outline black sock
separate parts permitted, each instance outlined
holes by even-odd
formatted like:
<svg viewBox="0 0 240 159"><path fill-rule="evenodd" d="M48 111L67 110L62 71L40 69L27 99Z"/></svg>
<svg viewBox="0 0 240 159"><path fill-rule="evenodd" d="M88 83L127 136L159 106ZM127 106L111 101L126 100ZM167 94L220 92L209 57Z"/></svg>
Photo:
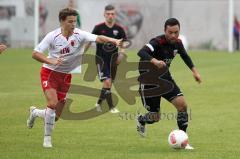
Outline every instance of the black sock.
<svg viewBox="0 0 240 159"><path fill-rule="evenodd" d="M145 125L146 124L153 124L154 122L158 122L160 117L159 114L160 113L154 112L149 112L144 115L140 115L138 118L138 120L141 124Z"/></svg>
<svg viewBox="0 0 240 159"><path fill-rule="evenodd" d="M177 118L177 122L179 129L185 131L186 132L188 125L188 115L187 111L180 111L182 112L178 112Z"/></svg>
<svg viewBox="0 0 240 159"><path fill-rule="evenodd" d="M106 88L106 94L105 92L106 95L106 99L110 110L111 109L114 107L112 98L112 94L110 88Z"/></svg>
<svg viewBox="0 0 240 159"><path fill-rule="evenodd" d="M99 98L97 102L97 104L101 105L103 100L107 99L106 98L106 96L107 88L102 88Z"/></svg>

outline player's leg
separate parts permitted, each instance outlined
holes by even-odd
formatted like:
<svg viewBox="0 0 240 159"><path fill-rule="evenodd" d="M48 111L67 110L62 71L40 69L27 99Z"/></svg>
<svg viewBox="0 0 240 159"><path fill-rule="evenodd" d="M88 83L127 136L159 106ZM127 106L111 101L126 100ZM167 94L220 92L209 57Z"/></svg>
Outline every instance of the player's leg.
<svg viewBox="0 0 240 159"><path fill-rule="evenodd" d="M61 78L62 80L57 81L59 82L59 86L57 90L57 94L58 102L56 106L56 116L55 121L57 121L60 117L64 108L66 101L66 97L69 89L71 85L71 83L72 75L70 74L66 74L64 75L60 75L62 76Z"/></svg>
<svg viewBox="0 0 240 159"><path fill-rule="evenodd" d="M177 111L177 122L179 129L184 131L186 132L188 125L188 117L187 106L184 96L177 96L170 102L176 107Z"/></svg>
<svg viewBox="0 0 240 159"><path fill-rule="evenodd" d="M176 107L177 111L177 124L180 130L182 130L186 132L188 125L188 119L187 104L183 95L179 88L173 80L174 88L171 92L170 92L162 96ZM185 148L186 149L194 149L193 147L188 144L187 145Z"/></svg>
<svg viewBox="0 0 240 159"><path fill-rule="evenodd" d="M170 102L176 107L177 111L177 124L180 130L182 130L186 132L186 130L188 126L188 120L187 105L184 97L183 94L173 79L169 79L173 84L174 85L173 90L163 95L164 98Z"/></svg>
<svg viewBox="0 0 240 159"><path fill-rule="evenodd" d="M63 101L58 101L57 105L56 106L56 114L55 121L58 121L61 116L63 110L65 105L65 100L61 100Z"/></svg>
<svg viewBox="0 0 240 159"><path fill-rule="evenodd" d="M171 102L176 108L178 112L177 118L177 122L179 129L184 131L186 132L188 125L188 119L187 106L184 96L178 96L174 98ZM195 149L188 143L185 148L186 149L190 150Z"/></svg>
<svg viewBox="0 0 240 159"><path fill-rule="evenodd" d="M37 117L39 117L43 119L45 119L45 117L46 109L37 109L36 106L31 106L29 109L29 117L27 121L27 126L28 128L32 128ZM41 71L40 75L41 73L41 85L44 93L45 91L45 90L50 88L52 87L50 83L49 78L52 73L52 71L46 68L42 67Z"/></svg>
<svg viewBox="0 0 240 159"><path fill-rule="evenodd" d="M55 110L58 102L57 93L57 91L55 89L51 88L46 90L45 91L44 93L47 100L47 107L45 113L44 128L44 141L43 146L46 147L52 147L51 138L51 137L55 122L56 112Z"/></svg>
<svg viewBox="0 0 240 159"><path fill-rule="evenodd" d="M99 98L96 104L97 111L102 111L101 106L102 102L106 99L108 106L109 106L110 112L114 113L118 113L119 111L115 108L114 107L113 103L111 89L112 85L111 70L110 65L109 63L105 63L101 65L97 63L98 75L100 79L103 83L103 88L102 86L101 92L99 96Z"/></svg>
<svg viewBox="0 0 240 159"><path fill-rule="evenodd" d="M161 98L160 96L148 97L144 95L144 90L147 89L152 88L152 86L148 86L141 84L140 87L140 91L139 91L141 96L142 102L143 105L148 112L147 113L142 115L143 114L138 115L137 120L137 130L141 136L145 136L145 125L148 124L152 124L159 121L160 119L159 110L160 112L160 102Z"/></svg>

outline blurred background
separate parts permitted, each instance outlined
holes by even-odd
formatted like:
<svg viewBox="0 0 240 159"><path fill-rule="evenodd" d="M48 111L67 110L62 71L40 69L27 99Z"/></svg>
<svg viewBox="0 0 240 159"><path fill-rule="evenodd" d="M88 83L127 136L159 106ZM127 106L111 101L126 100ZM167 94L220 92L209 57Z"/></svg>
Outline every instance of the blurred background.
<svg viewBox="0 0 240 159"><path fill-rule="evenodd" d="M187 41L186 47L190 49L221 50L226 50L233 51L238 49L236 42L239 43L234 37L234 16L236 20L240 19L240 9L239 11L240 4L240 0L122 0L120 1L114 0L36 0L0 0L0 42L14 48L23 48L28 47L32 48L34 45L34 36L37 35L39 41L50 31L58 27L59 27L58 18L58 14L59 10L67 6L71 6L77 9L81 15L79 27L84 30L91 32L94 26L98 23L104 21L103 13L105 4L113 4L117 9L117 20L125 29L129 38L133 43L132 48L139 48L147 42L151 38L162 33L165 20L170 17L175 17L179 19L181 24L181 34ZM240 31L240 25L235 28L235 33ZM39 15L39 21L36 21L35 16L37 12ZM36 22L38 22L38 26L39 31L36 32ZM231 28L232 36L229 35L229 27ZM38 9L36 13L35 11L36 5ZM232 10L229 10L231 7L232 2ZM232 49L228 47L231 45Z"/></svg>

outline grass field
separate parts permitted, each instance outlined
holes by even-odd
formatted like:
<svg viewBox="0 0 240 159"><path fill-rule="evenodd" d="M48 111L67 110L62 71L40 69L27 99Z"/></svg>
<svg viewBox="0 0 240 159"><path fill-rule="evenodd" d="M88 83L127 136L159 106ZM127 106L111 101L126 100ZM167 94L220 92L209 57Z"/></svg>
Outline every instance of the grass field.
<svg viewBox="0 0 240 159"><path fill-rule="evenodd" d="M45 150L42 146L43 134L43 121L38 119L33 129L26 129L26 121L28 114L28 109L30 105L36 105L44 109L45 101L40 85L39 74L40 64L31 58L31 49L10 49L0 56L0 159L54 159L78 159L82 158L87 159L101 159L105 158L114 159L155 159L159 158L164 159L201 159L205 158L216 159L224 158L225 159L239 158L240 137L239 124L240 104L239 100L240 80L240 53L229 54L224 52L189 52L202 77L203 83L199 85L194 80L190 72L179 57L174 60L171 67L172 73L176 81L184 93L191 111L190 116L191 116L190 125L188 131L191 143L196 149L192 151L178 150L174 150L169 147L167 141L167 136L171 130L177 128L175 119L165 118L158 123L147 127L147 137L143 138L139 137L135 129L136 126L133 118L137 111L145 112L138 97L135 105L129 105L119 96L118 108L122 111L119 115L107 113L88 120L61 120L57 122L53 135L53 142L54 148ZM96 98L80 95L72 95L73 103L71 109L74 112L82 112L91 109L96 102ZM101 88L101 83L97 80L94 82L84 82L82 75L74 75L73 83L80 85L84 85L93 88ZM170 104L163 100L161 107L162 113L170 114L175 113L175 109ZM137 53L133 51L129 53L129 61L138 61ZM136 71L129 74L136 75ZM116 90L112 91L117 94Z"/></svg>

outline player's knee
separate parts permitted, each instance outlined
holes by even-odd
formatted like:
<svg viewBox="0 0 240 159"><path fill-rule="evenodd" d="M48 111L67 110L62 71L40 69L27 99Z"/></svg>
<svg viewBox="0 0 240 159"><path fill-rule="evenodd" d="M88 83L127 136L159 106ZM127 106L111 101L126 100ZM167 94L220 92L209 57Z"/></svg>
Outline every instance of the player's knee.
<svg viewBox="0 0 240 159"><path fill-rule="evenodd" d="M109 88L111 87L111 81L112 80L108 79L104 81L104 87Z"/></svg>
<svg viewBox="0 0 240 159"><path fill-rule="evenodd" d="M187 111L187 105L183 104L184 105L180 105L178 108L178 111L181 112Z"/></svg>
<svg viewBox="0 0 240 159"><path fill-rule="evenodd" d="M177 104L177 110L181 112L188 110L187 109L187 105L185 101L179 101Z"/></svg>
<svg viewBox="0 0 240 159"><path fill-rule="evenodd" d="M48 101L48 107L52 109L56 109L56 108L58 101L53 100L49 100L51 101Z"/></svg>

